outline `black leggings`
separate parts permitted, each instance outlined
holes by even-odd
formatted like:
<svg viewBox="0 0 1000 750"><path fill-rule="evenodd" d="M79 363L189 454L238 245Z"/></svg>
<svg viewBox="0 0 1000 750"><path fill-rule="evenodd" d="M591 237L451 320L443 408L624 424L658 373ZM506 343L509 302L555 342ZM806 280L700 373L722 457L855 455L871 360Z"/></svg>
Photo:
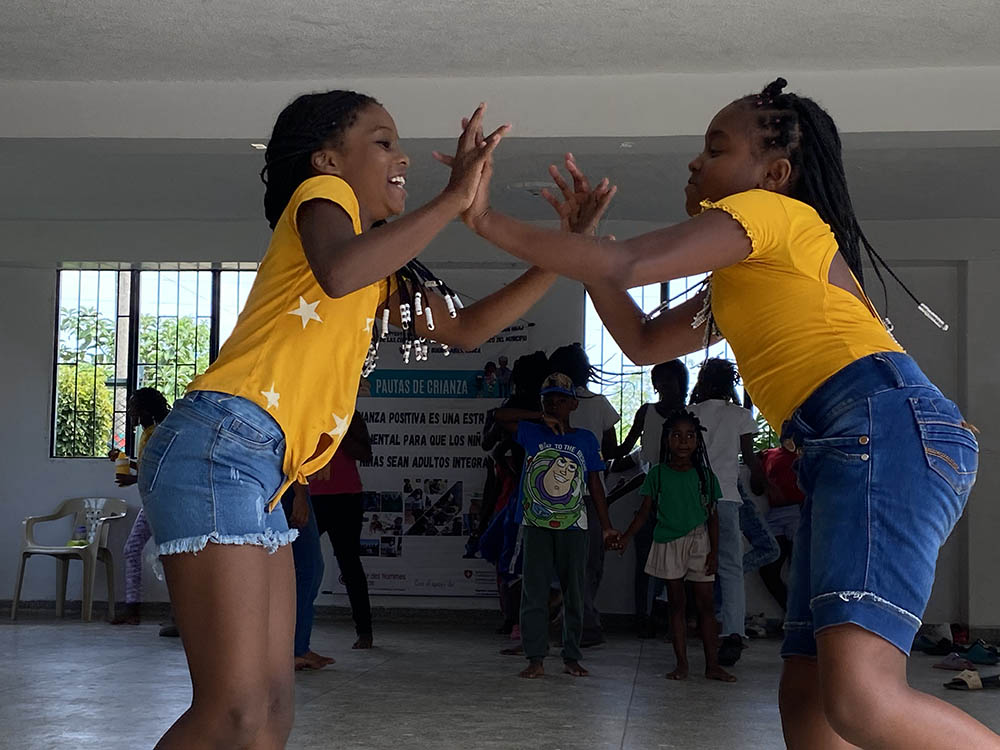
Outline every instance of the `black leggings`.
<svg viewBox="0 0 1000 750"><path fill-rule="evenodd" d="M360 542L363 518L362 493L335 495L312 495L312 502L321 538L324 533L328 534L339 566L342 579L348 595L358 636L372 635L372 621L367 579L361 560Z"/></svg>

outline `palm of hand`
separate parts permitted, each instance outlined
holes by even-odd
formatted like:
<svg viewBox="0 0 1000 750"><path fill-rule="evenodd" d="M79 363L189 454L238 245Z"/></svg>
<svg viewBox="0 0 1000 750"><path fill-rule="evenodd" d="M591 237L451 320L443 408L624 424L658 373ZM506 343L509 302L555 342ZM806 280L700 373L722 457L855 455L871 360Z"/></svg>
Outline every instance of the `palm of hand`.
<svg viewBox="0 0 1000 750"><path fill-rule="evenodd" d="M542 191L542 195L553 207L560 217L561 230L582 234L594 234L600 221L617 190L617 186L612 186L606 178L592 188L588 178L579 168L572 154L567 154L565 162L573 181L572 189L555 165L549 166L550 175L562 194L562 201L546 189Z"/></svg>

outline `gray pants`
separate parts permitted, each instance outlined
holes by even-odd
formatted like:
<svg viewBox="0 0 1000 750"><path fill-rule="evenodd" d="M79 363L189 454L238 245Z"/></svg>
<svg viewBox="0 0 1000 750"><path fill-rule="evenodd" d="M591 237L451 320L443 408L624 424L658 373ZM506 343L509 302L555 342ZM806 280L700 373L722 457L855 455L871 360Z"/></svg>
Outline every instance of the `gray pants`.
<svg viewBox="0 0 1000 750"><path fill-rule="evenodd" d="M603 634L599 611L596 606L595 602L603 575L605 550L602 529L591 496L585 498L588 519L587 540L588 545L584 587L583 611L583 641L603 640Z"/></svg>

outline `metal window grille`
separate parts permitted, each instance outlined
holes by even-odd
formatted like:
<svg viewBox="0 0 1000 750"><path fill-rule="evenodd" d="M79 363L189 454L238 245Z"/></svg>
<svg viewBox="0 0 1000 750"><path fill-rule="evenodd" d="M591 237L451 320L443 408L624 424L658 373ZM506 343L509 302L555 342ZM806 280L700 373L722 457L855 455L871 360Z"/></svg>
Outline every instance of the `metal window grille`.
<svg viewBox="0 0 1000 750"><path fill-rule="evenodd" d="M96 267L58 270L57 282L58 315L54 355L52 457L103 457L112 447L134 455L135 434L127 418L127 400L140 387L156 387L171 402L182 395L189 382L215 359L221 345L231 333L257 272L238 268L151 268L121 270Z"/></svg>

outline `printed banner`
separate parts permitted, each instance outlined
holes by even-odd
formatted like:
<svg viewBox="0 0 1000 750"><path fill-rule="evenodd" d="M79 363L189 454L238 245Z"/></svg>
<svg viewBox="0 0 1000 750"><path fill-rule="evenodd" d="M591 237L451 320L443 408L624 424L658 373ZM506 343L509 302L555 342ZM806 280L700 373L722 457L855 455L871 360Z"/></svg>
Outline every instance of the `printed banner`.
<svg viewBox="0 0 1000 750"><path fill-rule="evenodd" d="M373 462L359 466L363 486L362 559L368 578L370 593L378 595L496 596L497 586L494 567L480 559L464 558L466 541L479 515L488 456L480 447L487 410L497 407L509 393L511 369L517 357L535 350L529 340L530 324L517 324L470 352L454 351L446 358L439 346L426 362L404 365L398 350L399 334L393 334L381 345L379 366L362 389L370 395L359 398L357 409L366 422L372 440ZM328 544L324 546L327 573L320 592L325 595L346 593Z"/></svg>

